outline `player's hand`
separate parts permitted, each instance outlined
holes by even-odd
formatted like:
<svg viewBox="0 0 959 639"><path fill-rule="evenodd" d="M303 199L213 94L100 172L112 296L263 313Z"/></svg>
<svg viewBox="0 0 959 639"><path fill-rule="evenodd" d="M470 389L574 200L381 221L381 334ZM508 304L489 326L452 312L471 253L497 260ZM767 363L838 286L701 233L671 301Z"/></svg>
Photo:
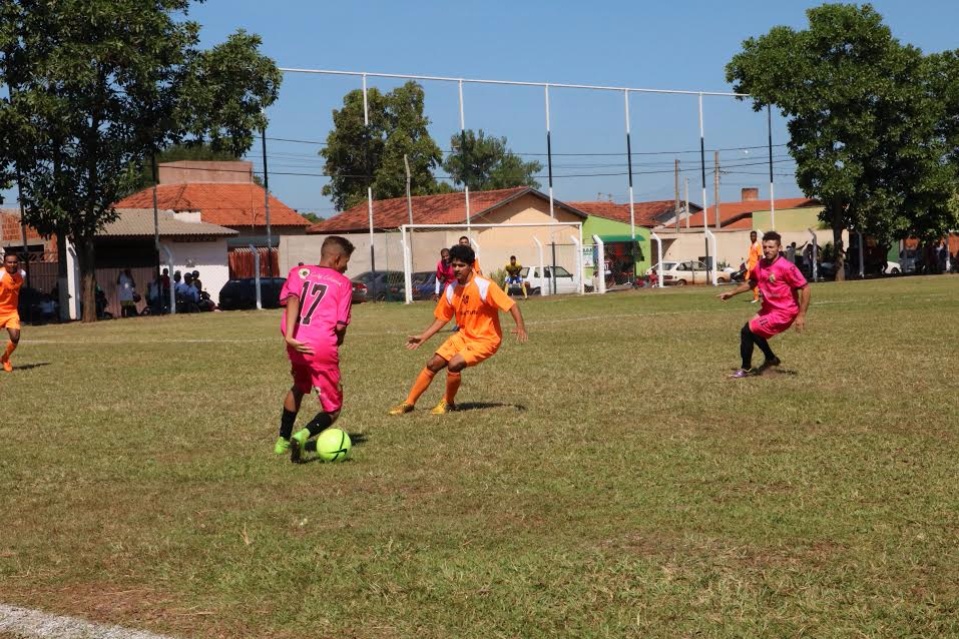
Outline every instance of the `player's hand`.
<svg viewBox="0 0 959 639"><path fill-rule="evenodd" d="M805 328L805 319L804 315L798 315L794 323L795 328L797 332L802 333Z"/></svg>
<svg viewBox="0 0 959 639"><path fill-rule="evenodd" d="M732 296L731 292L726 291L722 293L717 296L720 300L724 301L728 300Z"/></svg>
<svg viewBox="0 0 959 639"><path fill-rule="evenodd" d="M423 342L422 336L408 336L406 344L406 348L410 350L414 350L418 348Z"/></svg>
<svg viewBox="0 0 959 639"><path fill-rule="evenodd" d="M516 328L512 331L517 337L517 342L524 343L528 341L528 335L525 329Z"/></svg>
<svg viewBox="0 0 959 639"><path fill-rule="evenodd" d="M314 353L313 349L308 345L290 337L286 337L285 340L288 346L292 348L297 352L306 355L313 355Z"/></svg>

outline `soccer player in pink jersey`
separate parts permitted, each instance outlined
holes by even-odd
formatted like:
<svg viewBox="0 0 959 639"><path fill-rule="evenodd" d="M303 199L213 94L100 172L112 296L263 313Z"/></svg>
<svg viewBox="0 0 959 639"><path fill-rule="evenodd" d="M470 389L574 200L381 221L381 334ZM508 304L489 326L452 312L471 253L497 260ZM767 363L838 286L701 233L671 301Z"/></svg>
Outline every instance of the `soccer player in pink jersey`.
<svg viewBox="0 0 959 639"><path fill-rule="evenodd" d="M718 296L724 301L736 295L758 287L762 295L762 305L759 313L743 326L741 333L741 347L742 367L732 374L732 378L743 378L750 374L754 346L758 346L765 356L765 361L755 372L760 375L766 370L781 363L768 344L768 339L785 331L794 324L797 331L802 332L805 325L805 317L811 295L807 281L796 266L780 255L781 236L774 232L766 232L762 240L763 257L751 271L749 279L733 290Z"/></svg>
<svg viewBox="0 0 959 639"><path fill-rule="evenodd" d="M279 436L274 449L275 454L290 453L291 461L298 463L304 450L315 450L315 443L308 440L333 424L339 416L343 401L340 377L338 348L343 343L351 315L352 284L344 275L355 246L343 237L330 236L322 243L320 265L298 266L291 270L280 294L280 303L286 306L280 325L291 364L293 384L284 401ZM305 428L291 435L303 397L316 388L321 409Z"/></svg>

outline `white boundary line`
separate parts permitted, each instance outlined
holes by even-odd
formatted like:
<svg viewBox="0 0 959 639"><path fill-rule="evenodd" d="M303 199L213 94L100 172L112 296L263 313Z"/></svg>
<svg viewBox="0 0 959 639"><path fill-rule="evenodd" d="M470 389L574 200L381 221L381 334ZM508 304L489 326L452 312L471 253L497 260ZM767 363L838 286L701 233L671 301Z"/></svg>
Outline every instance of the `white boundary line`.
<svg viewBox="0 0 959 639"><path fill-rule="evenodd" d="M35 610L0 604L0 632L12 633L16 636L43 639L172 639L169 637L125 628L120 626L95 624L75 617L53 615Z"/></svg>

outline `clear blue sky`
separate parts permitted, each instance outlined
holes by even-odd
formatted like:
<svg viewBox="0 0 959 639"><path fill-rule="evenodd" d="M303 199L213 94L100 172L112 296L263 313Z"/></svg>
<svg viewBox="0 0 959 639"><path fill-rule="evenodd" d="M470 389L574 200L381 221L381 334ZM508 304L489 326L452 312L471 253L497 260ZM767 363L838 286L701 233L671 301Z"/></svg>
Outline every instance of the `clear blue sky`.
<svg viewBox="0 0 959 639"><path fill-rule="evenodd" d="M705 0L574 2L566 0L455 2L436 0L319 3L315 0L210 0L194 8L190 17L203 25L203 44L212 46L240 27L263 36L263 50L282 67L310 68L671 89L728 91L723 68L745 38L760 35L779 24L803 28L806 8L820 3L797 0L742 0L720 3ZM625 150L622 94L555 89L551 93L555 196L570 200L596 199L598 192L622 203L628 199L625 156L621 155ZM680 159L695 203L702 201L698 160L699 135L696 99L691 97L631 95L636 200L672 198L674 159ZM765 148L766 140L765 116L730 98L705 99L706 147L721 150L723 200L738 199L741 187L755 185L768 198L768 173ZM512 150L544 161L545 146L543 89L465 86L465 126L508 137ZM270 109L269 138L322 142L330 129L332 109L339 107L343 94L359 85L359 79L287 74L278 102ZM268 139L271 191L294 208L330 216L333 205L319 193L326 182L318 145ZM873 4L899 39L930 52L959 47L955 34L959 5L955 0L880 0ZM424 83L432 135L444 150L459 126L456 84ZM774 117L773 134L777 197L801 196L792 179L792 164L781 145L787 140L783 122ZM388 90L399 82L370 79L370 84ZM713 202L711 153L708 158L709 202ZM259 147L250 154L260 168Z"/></svg>

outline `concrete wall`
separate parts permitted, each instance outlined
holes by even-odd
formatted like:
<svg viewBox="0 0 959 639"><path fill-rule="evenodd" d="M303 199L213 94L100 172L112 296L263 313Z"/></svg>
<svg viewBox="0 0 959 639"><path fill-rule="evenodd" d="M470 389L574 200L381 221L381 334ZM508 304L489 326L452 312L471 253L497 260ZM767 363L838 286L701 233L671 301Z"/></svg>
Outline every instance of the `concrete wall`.
<svg viewBox="0 0 959 639"><path fill-rule="evenodd" d="M197 242L177 241L169 238L161 241L161 246L166 246L172 252L174 259L174 271L178 270L182 273L198 271L205 290L209 292L214 301L218 300L219 293L224 284L229 280L229 272L226 239L207 242ZM161 260L165 269L167 257L166 252L161 249Z"/></svg>
<svg viewBox="0 0 959 639"><path fill-rule="evenodd" d="M776 210L776 223L775 228L779 233L790 232L804 232L807 228L820 229L828 228L817 218L823 207L805 207L803 208ZM753 228L765 230L769 230L773 228L770 211L758 211L753 213Z"/></svg>
<svg viewBox="0 0 959 639"><path fill-rule="evenodd" d="M212 183L253 183L253 177L252 162L244 161L178 161L167 163L162 163L158 166L159 184Z"/></svg>

